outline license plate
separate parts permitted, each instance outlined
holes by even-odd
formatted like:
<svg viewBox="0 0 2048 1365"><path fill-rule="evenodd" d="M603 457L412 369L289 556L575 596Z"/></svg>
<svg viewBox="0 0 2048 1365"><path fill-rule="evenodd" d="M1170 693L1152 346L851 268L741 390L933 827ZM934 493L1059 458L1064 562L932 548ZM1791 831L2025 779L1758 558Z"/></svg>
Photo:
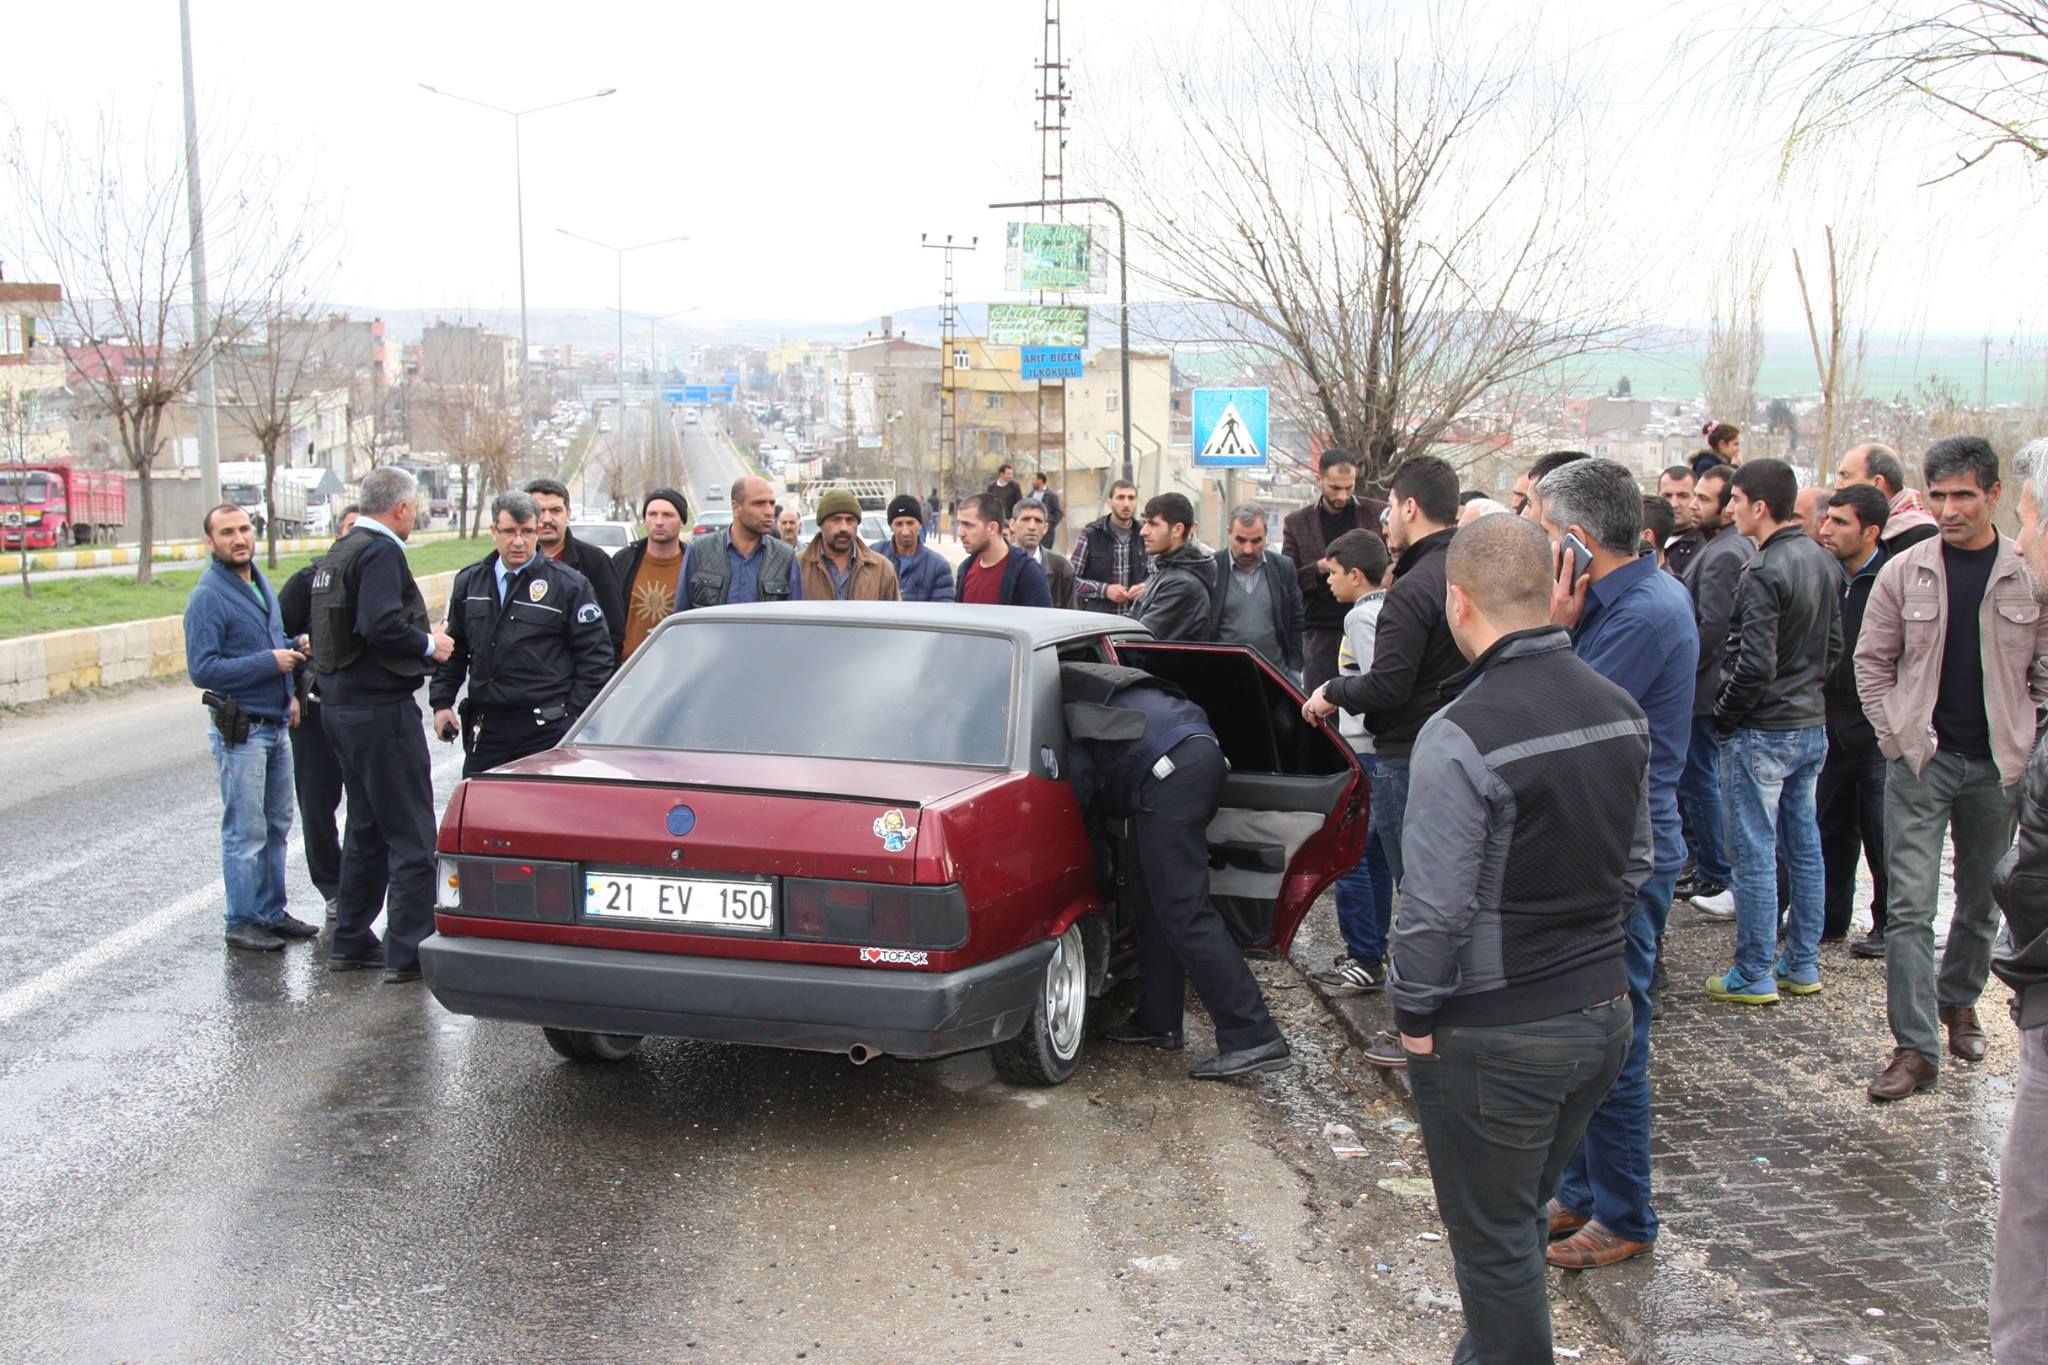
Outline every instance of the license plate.
<svg viewBox="0 0 2048 1365"><path fill-rule="evenodd" d="M767 934L775 930L774 886L770 880L653 877L603 872L587 872L584 917L589 920L642 923Z"/></svg>

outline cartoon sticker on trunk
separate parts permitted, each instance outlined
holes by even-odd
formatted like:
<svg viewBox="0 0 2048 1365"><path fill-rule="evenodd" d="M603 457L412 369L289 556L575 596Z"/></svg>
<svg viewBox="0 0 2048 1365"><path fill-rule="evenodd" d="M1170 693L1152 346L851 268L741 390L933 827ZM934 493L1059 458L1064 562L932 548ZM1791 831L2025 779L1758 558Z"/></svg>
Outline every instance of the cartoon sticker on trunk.
<svg viewBox="0 0 2048 1365"><path fill-rule="evenodd" d="M873 822L872 831L883 843L885 850L891 852L901 852L907 849L916 832L916 826L907 824L901 809L891 809Z"/></svg>

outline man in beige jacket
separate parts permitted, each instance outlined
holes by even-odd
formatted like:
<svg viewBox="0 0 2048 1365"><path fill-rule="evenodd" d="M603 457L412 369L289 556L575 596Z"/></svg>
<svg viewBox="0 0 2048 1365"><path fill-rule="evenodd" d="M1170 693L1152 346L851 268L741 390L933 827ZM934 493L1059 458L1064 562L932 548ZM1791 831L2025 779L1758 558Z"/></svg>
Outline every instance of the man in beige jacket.
<svg viewBox="0 0 2048 1365"><path fill-rule="evenodd" d="M810 544L798 553L797 560L804 600L892 601L901 600L896 572L889 560L863 543L858 534L862 510L853 493L837 488L824 494L817 507L819 530Z"/></svg>
<svg viewBox="0 0 2048 1365"><path fill-rule="evenodd" d="M1981 1061L1987 1044L1974 1009L1986 981L1998 915L1989 890L1992 870L2013 840L2018 790L2036 734L2038 707L2048 696L2048 617L2035 599L2021 555L1992 525L2001 490L1997 454L1983 437L1955 436L1933 443L1922 464L1939 535L1896 554L1879 573L1870 597L1854 659L1858 693L1886 760L1885 822L1891 899L1886 937L1888 1015L1897 1048L1867 1089L1874 1100L1899 1100L1936 1082L1940 1026L1946 1026L1949 1052L1965 1061ZM1953 832L1956 909L1937 974L1932 940L1943 829Z"/></svg>

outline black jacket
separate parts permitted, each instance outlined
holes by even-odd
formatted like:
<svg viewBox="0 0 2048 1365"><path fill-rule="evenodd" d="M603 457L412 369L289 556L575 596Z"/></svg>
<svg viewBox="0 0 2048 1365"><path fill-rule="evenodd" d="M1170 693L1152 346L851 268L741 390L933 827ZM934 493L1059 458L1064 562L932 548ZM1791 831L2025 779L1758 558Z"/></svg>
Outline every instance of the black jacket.
<svg viewBox="0 0 2048 1365"><path fill-rule="evenodd" d="M1682 579L1692 596L1699 633L1699 661L1696 674L1693 711L1695 716L1710 715L1722 683L1724 658L1735 591L1741 569L1755 553L1755 545L1731 523L1706 540L1699 552L1693 556Z"/></svg>
<svg viewBox="0 0 2048 1365"><path fill-rule="evenodd" d="M345 664L320 658L320 604L316 593L311 610L316 651L316 685L326 703L337 705L379 705L411 696L435 667L425 648L431 643L431 623L404 548L398 540L359 524L353 533L336 542L317 567L330 570L338 557L343 565L337 578L349 604L349 628L360 651Z"/></svg>
<svg viewBox="0 0 2048 1365"><path fill-rule="evenodd" d="M1699 530L1695 527L1673 536L1664 546L1664 566L1667 571L1684 582L1690 565L1706 542Z"/></svg>
<svg viewBox="0 0 2048 1365"><path fill-rule="evenodd" d="M1865 565L1844 585L1841 609L1842 644L1840 658L1829 673L1824 690L1827 727L1831 744L1846 750L1859 750L1877 745L1876 735L1864 712L1855 679L1854 656L1864 614L1877 573L1890 556L1880 547Z"/></svg>
<svg viewBox="0 0 2048 1365"><path fill-rule="evenodd" d="M1714 704L1714 724L1723 735L1741 728L1784 732L1825 724L1824 683L1842 657L1840 573L1837 562L1795 523L1773 533L1744 567L1737 584L1727 637L1722 683Z"/></svg>
<svg viewBox="0 0 2048 1365"><path fill-rule="evenodd" d="M2016 994L2011 1006L2015 1022L2022 1030L2048 1024L2048 737L2037 742L2022 781L2016 844L1994 869L1991 892L2005 920L1994 947L1992 969Z"/></svg>
<svg viewBox="0 0 2048 1365"><path fill-rule="evenodd" d="M458 572L451 590L448 631L455 643L450 658L438 666L430 686L430 704L436 709L452 707L466 677L470 701L478 707L521 710L563 705L569 718L579 716L612 673L614 656L599 605L587 579L564 562L538 554L511 579L505 603L497 601L496 552Z"/></svg>
<svg viewBox="0 0 2048 1365"><path fill-rule="evenodd" d="M612 647L612 667L616 668L622 657L626 623L623 591L615 574L610 555L599 547L576 540L571 532L565 529L559 560L575 570L587 580L602 613Z"/></svg>
<svg viewBox="0 0 2048 1365"><path fill-rule="evenodd" d="M1214 564L1208 551L1192 540L1155 558L1136 618L1149 629L1155 639L1196 642L1212 640L1212 600L1215 586Z"/></svg>
<svg viewBox="0 0 2048 1365"><path fill-rule="evenodd" d="M1362 713L1379 757L1407 757L1423 725L1445 704L1442 685L1467 667L1450 632L1445 611L1446 578L1443 559L1455 529L1445 529L1417 540L1402 553L1377 622L1372 668L1365 674L1333 678L1325 687L1326 698L1347 712Z"/></svg>
<svg viewBox="0 0 2048 1365"><path fill-rule="evenodd" d="M1264 552L1260 570L1269 592L1275 625L1285 657L1271 662L1282 665L1298 677L1303 671L1303 624L1304 608L1295 564L1284 555L1269 549ZM1225 607L1235 566L1230 550L1224 549L1215 553L1211 619L1211 638L1220 640Z"/></svg>

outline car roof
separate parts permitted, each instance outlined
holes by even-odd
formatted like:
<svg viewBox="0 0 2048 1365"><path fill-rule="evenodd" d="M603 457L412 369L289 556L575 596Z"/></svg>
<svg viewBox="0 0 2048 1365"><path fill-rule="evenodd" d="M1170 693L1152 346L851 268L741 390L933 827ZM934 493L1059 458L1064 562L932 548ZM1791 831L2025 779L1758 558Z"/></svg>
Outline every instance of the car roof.
<svg viewBox="0 0 2048 1365"><path fill-rule="evenodd" d="M1148 630L1134 620L1092 612L1046 608L948 603L865 602L805 602L752 604L691 610L669 620L670 629L697 621L752 621L886 627L955 627L967 632L1004 635L1027 649L1106 633L1148 638Z"/></svg>

